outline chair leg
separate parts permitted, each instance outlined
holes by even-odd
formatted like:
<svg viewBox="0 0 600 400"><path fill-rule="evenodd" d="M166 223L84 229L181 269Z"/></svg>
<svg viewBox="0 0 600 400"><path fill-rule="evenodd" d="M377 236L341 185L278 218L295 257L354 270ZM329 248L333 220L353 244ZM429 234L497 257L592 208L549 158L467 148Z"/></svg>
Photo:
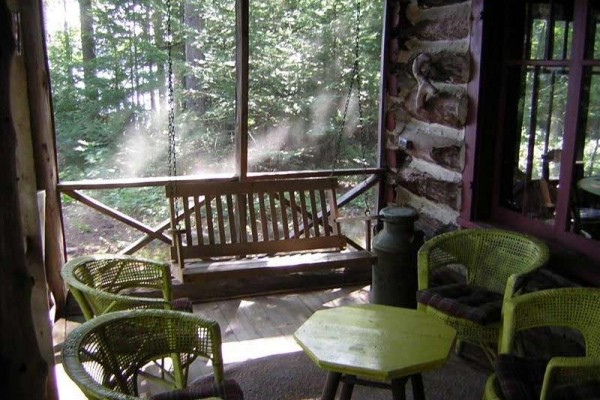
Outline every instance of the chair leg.
<svg viewBox="0 0 600 400"><path fill-rule="evenodd" d="M489 344L480 342L482 343L479 343L481 348L485 354L492 367L494 369L496 357L497 355L493 348Z"/></svg>
<svg viewBox="0 0 600 400"><path fill-rule="evenodd" d="M454 346L455 354L459 356L460 356L463 348L464 343L462 340L458 339L457 339L455 343L455 348Z"/></svg>

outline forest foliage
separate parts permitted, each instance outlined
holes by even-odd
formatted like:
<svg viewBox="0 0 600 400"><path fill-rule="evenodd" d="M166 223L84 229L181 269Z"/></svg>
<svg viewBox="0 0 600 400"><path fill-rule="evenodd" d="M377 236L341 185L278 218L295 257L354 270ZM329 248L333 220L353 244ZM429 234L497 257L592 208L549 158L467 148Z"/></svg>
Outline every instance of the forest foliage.
<svg viewBox="0 0 600 400"><path fill-rule="evenodd" d="M47 9L52 6L53 29L48 29L47 46L50 66L60 174L61 180L162 176L168 175L168 80L171 67L174 91L177 173L183 176L233 172L236 117L236 30L235 0L46 0ZM249 169L253 171L271 171L340 168L375 164L376 157L382 3L357 0L262 0L250 2L249 145ZM360 14L359 37L359 75L362 91L358 102L356 81L351 85L356 46L357 10ZM363 117L363 125L359 123L359 109ZM349 89L354 88L347 106Z"/></svg>

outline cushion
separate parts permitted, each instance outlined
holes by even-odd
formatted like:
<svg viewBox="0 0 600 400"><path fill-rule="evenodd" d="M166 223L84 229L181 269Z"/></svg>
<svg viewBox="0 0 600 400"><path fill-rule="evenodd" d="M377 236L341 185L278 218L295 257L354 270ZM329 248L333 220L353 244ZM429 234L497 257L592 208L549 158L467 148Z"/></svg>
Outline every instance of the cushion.
<svg viewBox="0 0 600 400"><path fill-rule="evenodd" d="M554 390L550 394L550 398L553 400L600 400L600 381L592 381L577 385L567 385Z"/></svg>
<svg viewBox="0 0 600 400"><path fill-rule="evenodd" d="M218 386L212 379L209 381L204 381L194 384L193 384L186 388L157 394L148 398L152 400L186 400L199 399L213 397L220 397L226 400L243 400L244 398L243 393L238 383L233 379L225 379L222 384L222 393L219 393Z"/></svg>
<svg viewBox="0 0 600 400"><path fill-rule="evenodd" d="M538 400L540 395L541 389L546 368L548 361L547 359L521 357L509 354L499 354L496 359L495 366L495 372L499 385L506 400Z"/></svg>
<svg viewBox="0 0 600 400"><path fill-rule="evenodd" d="M514 333L514 341L519 344L521 351L520 355L526 357L550 359L552 357L584 357L586 354L583 336L576 330L566 327L543 326L520 330Z"/></svg>
<svg viewBox="0 0 600 400"><path fill-rule="evenodd" d="M429 286L433 287L456 283L465 283L466 279L464 273L460 271L461 266L457 266L457 268L452 268L448 265L445 265L434 269L430 271L429 280ZM464 270L464 267L461 268Z"/></svg>
<svg viewBox="0 0 600 400"><path fill-rule="evenodd" d="M173 310L186 312L193 313L193 305L192 301L188 298L184 297L185 298L177 298L173 300L170 301L170 304Z"/></svg>
<svg viewBox="0 0 600 400"><path fill-rule="evenodd" d="M502 295L488 290L460 283L454 283L441 286L429 288L417 292L417 301L422 304L432 307L455 317L467 319L483 325L498 321L500 320L500 316L502 304Z"/></svg>

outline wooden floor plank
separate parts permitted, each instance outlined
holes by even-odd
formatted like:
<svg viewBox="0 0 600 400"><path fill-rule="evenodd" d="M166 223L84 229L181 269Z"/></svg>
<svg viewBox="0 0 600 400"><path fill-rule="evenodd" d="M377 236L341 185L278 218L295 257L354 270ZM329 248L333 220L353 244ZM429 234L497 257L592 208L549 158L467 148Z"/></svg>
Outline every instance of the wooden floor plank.
<svg viewBox="0 0 600 400"><path fill-rule="evenodd" d="M263 337L267 337L272 333L272 329L269 328L265 329L265 326L269 321L264 314L257 309L258 308L250 298L246 300L242 300L234 317L234 320L237 325L236 335L240 341L258 339Z"/></svg>
<svg viewBox="0 0 600 400"><path fill-rule="evenodd" d="M222 335L222 342L238 341L234 328L230 323L229 319L222 309L228 309L219 303L196 303L193 307L194 313L201 316L218 322L220 326Z"/></svg>
<svg viewBox="0 0 600 400"><path fill-rule="evenodd" d="M314 311L321 309L344 304L363 303L368 303L368 291L363 288L351 287L347 287L348 288L333 289L315 292L311 292L311 294L307 296L301 296L300 299L307 307Z"/></svg>
<svg viewBox="0 0 600 400"><path fill-rule="evenodd" d="M239 341L238 333L243 329L240 327L239 322L236 317L241 300L226 300L226 301L203 303L194 303L196 308L196 304L216 305L219 310L219 314L215 314L215 318L219 323L222 330L227 326L226 330L232 333L228 335L229 341Z"/></svg>
<svg viewBox="0 0 600 400"><path fill-rule="evenodd" d="M286 296L267 296L259 300L271 317L271 320L282 333L284 335L292 335L298 328L312 313L300 300L298 295L290 295Z"/></svg>

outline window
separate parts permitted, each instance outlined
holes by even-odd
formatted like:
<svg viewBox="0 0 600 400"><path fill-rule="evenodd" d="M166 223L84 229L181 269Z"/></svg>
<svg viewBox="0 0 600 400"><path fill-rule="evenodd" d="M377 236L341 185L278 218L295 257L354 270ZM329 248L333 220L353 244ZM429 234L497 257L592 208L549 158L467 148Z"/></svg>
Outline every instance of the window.
<svg viewBox="0 0 600 400"><path fill-rule="evenodd" d="M500 222L517 229L553 239L598 257L598 242L600 235L600 174L600 2L558 0L514 1L504 2L484 1L485 16L504 14L504 18L484 19L483 63L478 135L483 137L483 148L494 149L494 167L482 166L485 150L478 154L484 173L479 174L477 182L485 186L485 179L493 176L487 200L492 205L475 217ZM475 203L487 197L475 191ZM495 47L503 51L485 50L486 46ZM496 135L484 135L489 129Z"/></svg>
<svg viewBox="0 0 600 400"><path fill-rule="evenodd" d="M321 0L312 0L304 3L267 0L249 1L249 50L248 171L257 172L330 169L333 165L337 169L362 167L363 157L370 168L374 167L377 159L377 125L382 11L380 2ZM359 128L359 109L356 79L352 84L352 94L348 100L358 35L359 76L361 87L360 105L364 129ZM345 106L349 110L344 120Z"/></svg>
<svg viewBox="0 0 600 400"><path fill-rule="evenodd" d="M52 83L61 180L100 179L163 176L168 175L167 108L169 68L173 72L178 174L203 176L221 173L231 175L236 172L236 162L246 163L248 172L271 172L339 169L377 167L379 80L382 22L381 3L356 0L263 1L177 0L162 2L143 0L46 0L47 41ZM248 151L236 159L236 113L242 105L235 93L241 77L235 74L238 62L247 69L249 84L246 90L248 111L242 117L249 127L241 131L248 143ZM238 22L249 31L248 61L235 58L243 36L235 27ZM359 105L356 80L352 94L348 96L357 47L359 54L361 92ZM242 17L236 3L249 7L249 15ZM359 109L362 113L362 130L359 123ZM349 110L344 121L344 109Z"/></svg>

